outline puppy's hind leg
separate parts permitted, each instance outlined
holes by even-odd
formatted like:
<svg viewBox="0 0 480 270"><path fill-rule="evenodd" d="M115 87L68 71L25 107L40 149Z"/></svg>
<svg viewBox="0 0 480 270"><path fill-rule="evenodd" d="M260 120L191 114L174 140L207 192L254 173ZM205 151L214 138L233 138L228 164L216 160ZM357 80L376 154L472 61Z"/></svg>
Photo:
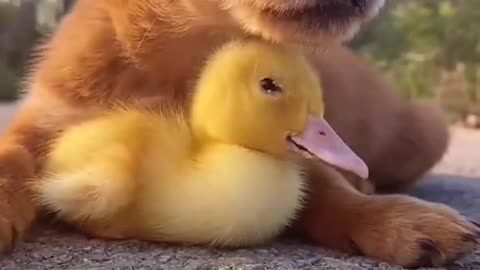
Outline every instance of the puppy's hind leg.
<svg viewBox="0 0 480 270"><path fill-rule="evenodd" d="M431 169L436 163L440 161L447 149L449 138L448 125L441 110L436 105L430 104L409 104L397 118L398 123L391 139L390 143L384 150L383 154L372 167L370 178L374 183L378 191L383 192L391 192L398 191L412 184Z"/></svg>

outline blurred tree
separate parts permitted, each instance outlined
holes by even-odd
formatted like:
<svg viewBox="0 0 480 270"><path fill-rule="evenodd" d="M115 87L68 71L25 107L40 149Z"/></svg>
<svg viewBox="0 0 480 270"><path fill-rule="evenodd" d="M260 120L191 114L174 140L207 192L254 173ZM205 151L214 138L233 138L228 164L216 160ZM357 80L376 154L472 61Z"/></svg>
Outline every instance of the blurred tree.
<svg viewBox="0 0 480 270"><path fill-rule="evenodd" d="M23 69L24 63L28 56L32 45L37 37L36 32L31 30L35 28L35 3L31 1L24 1L15 5L7 3L0 3L0 12L2 19L0 22L0 82L0 99L16 99L18 91L18 82Z"/></svg>
<svg viewBox="0 0 480 270"><path fill-rule="evenodd" d="M31 53L32 48L41 36L47 34L54 29L62 17L73 3L73 0L0 0L0 99L15 99L18 95L19 81L23 74L28 59Z"/></svg>

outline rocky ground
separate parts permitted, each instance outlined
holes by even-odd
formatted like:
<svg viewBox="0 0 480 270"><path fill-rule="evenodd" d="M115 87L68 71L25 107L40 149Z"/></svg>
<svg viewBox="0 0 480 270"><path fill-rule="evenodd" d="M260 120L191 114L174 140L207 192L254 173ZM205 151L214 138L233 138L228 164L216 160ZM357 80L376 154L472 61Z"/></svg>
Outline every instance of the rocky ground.
<svg viewBox="0 0 480 270"><path fill-rule="evenodd" d="M361 257L352 257L333 251L311 246L298 240L286 239L261 247L231 251L158 245L132 241L126 242L107 242L90 239L62 230L47 228L29 242L21 244L12 256L0 258L0 269L152 269L223 269L240 269L245 270L276 269L280 270L315 269L364 270L376 269L383 270L401 270L401 267ZM449 204L471 218L480 220L480 132L456 127L452 129L452 144L445 158L430 175L409 191L412 195L429 200ZM480 251L445 268L450 270L469 269L480 269ZM0 132L9 119L15 107L11 105L0 105Z"/></svg>

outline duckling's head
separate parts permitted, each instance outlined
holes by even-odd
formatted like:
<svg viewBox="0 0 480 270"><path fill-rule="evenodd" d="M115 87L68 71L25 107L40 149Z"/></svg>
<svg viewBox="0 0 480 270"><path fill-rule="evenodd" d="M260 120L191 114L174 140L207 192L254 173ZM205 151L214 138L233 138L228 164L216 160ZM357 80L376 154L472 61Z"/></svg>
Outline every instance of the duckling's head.
<svg viewBox="0 0 480 270"><path fill-rule="evenodd" d="M241 145L250 149L264 152L281 158L286 156L292 149L302 152L308 152L330 164L345 170L353 172L366 179L369 170L364 162L338 137L323 117L324 107L321 84L317 76L302 54L295 50L281 45L255 41L231 42L217 51L208 61L200 75L194 94L191 113L192 129L199 143L217 142Z"/></svg>

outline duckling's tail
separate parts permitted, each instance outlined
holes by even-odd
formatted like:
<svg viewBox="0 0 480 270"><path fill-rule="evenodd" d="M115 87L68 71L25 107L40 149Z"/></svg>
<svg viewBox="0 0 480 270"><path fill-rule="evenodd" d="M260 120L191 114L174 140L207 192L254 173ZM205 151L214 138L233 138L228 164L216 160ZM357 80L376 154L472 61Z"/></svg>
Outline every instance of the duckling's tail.
<svg viewBox="0 0 480 270"><path fill-rule="evenodd" d="M132 177L117 170L109 170L103 166L98 165L76 171L76 172L51 175L38 180L33 185L35 202L39 205L44 207L49 211L55 212L61 217L74 221L95 220L107 220L130 205L133 200L136 193L136 183Z"/></svg>

